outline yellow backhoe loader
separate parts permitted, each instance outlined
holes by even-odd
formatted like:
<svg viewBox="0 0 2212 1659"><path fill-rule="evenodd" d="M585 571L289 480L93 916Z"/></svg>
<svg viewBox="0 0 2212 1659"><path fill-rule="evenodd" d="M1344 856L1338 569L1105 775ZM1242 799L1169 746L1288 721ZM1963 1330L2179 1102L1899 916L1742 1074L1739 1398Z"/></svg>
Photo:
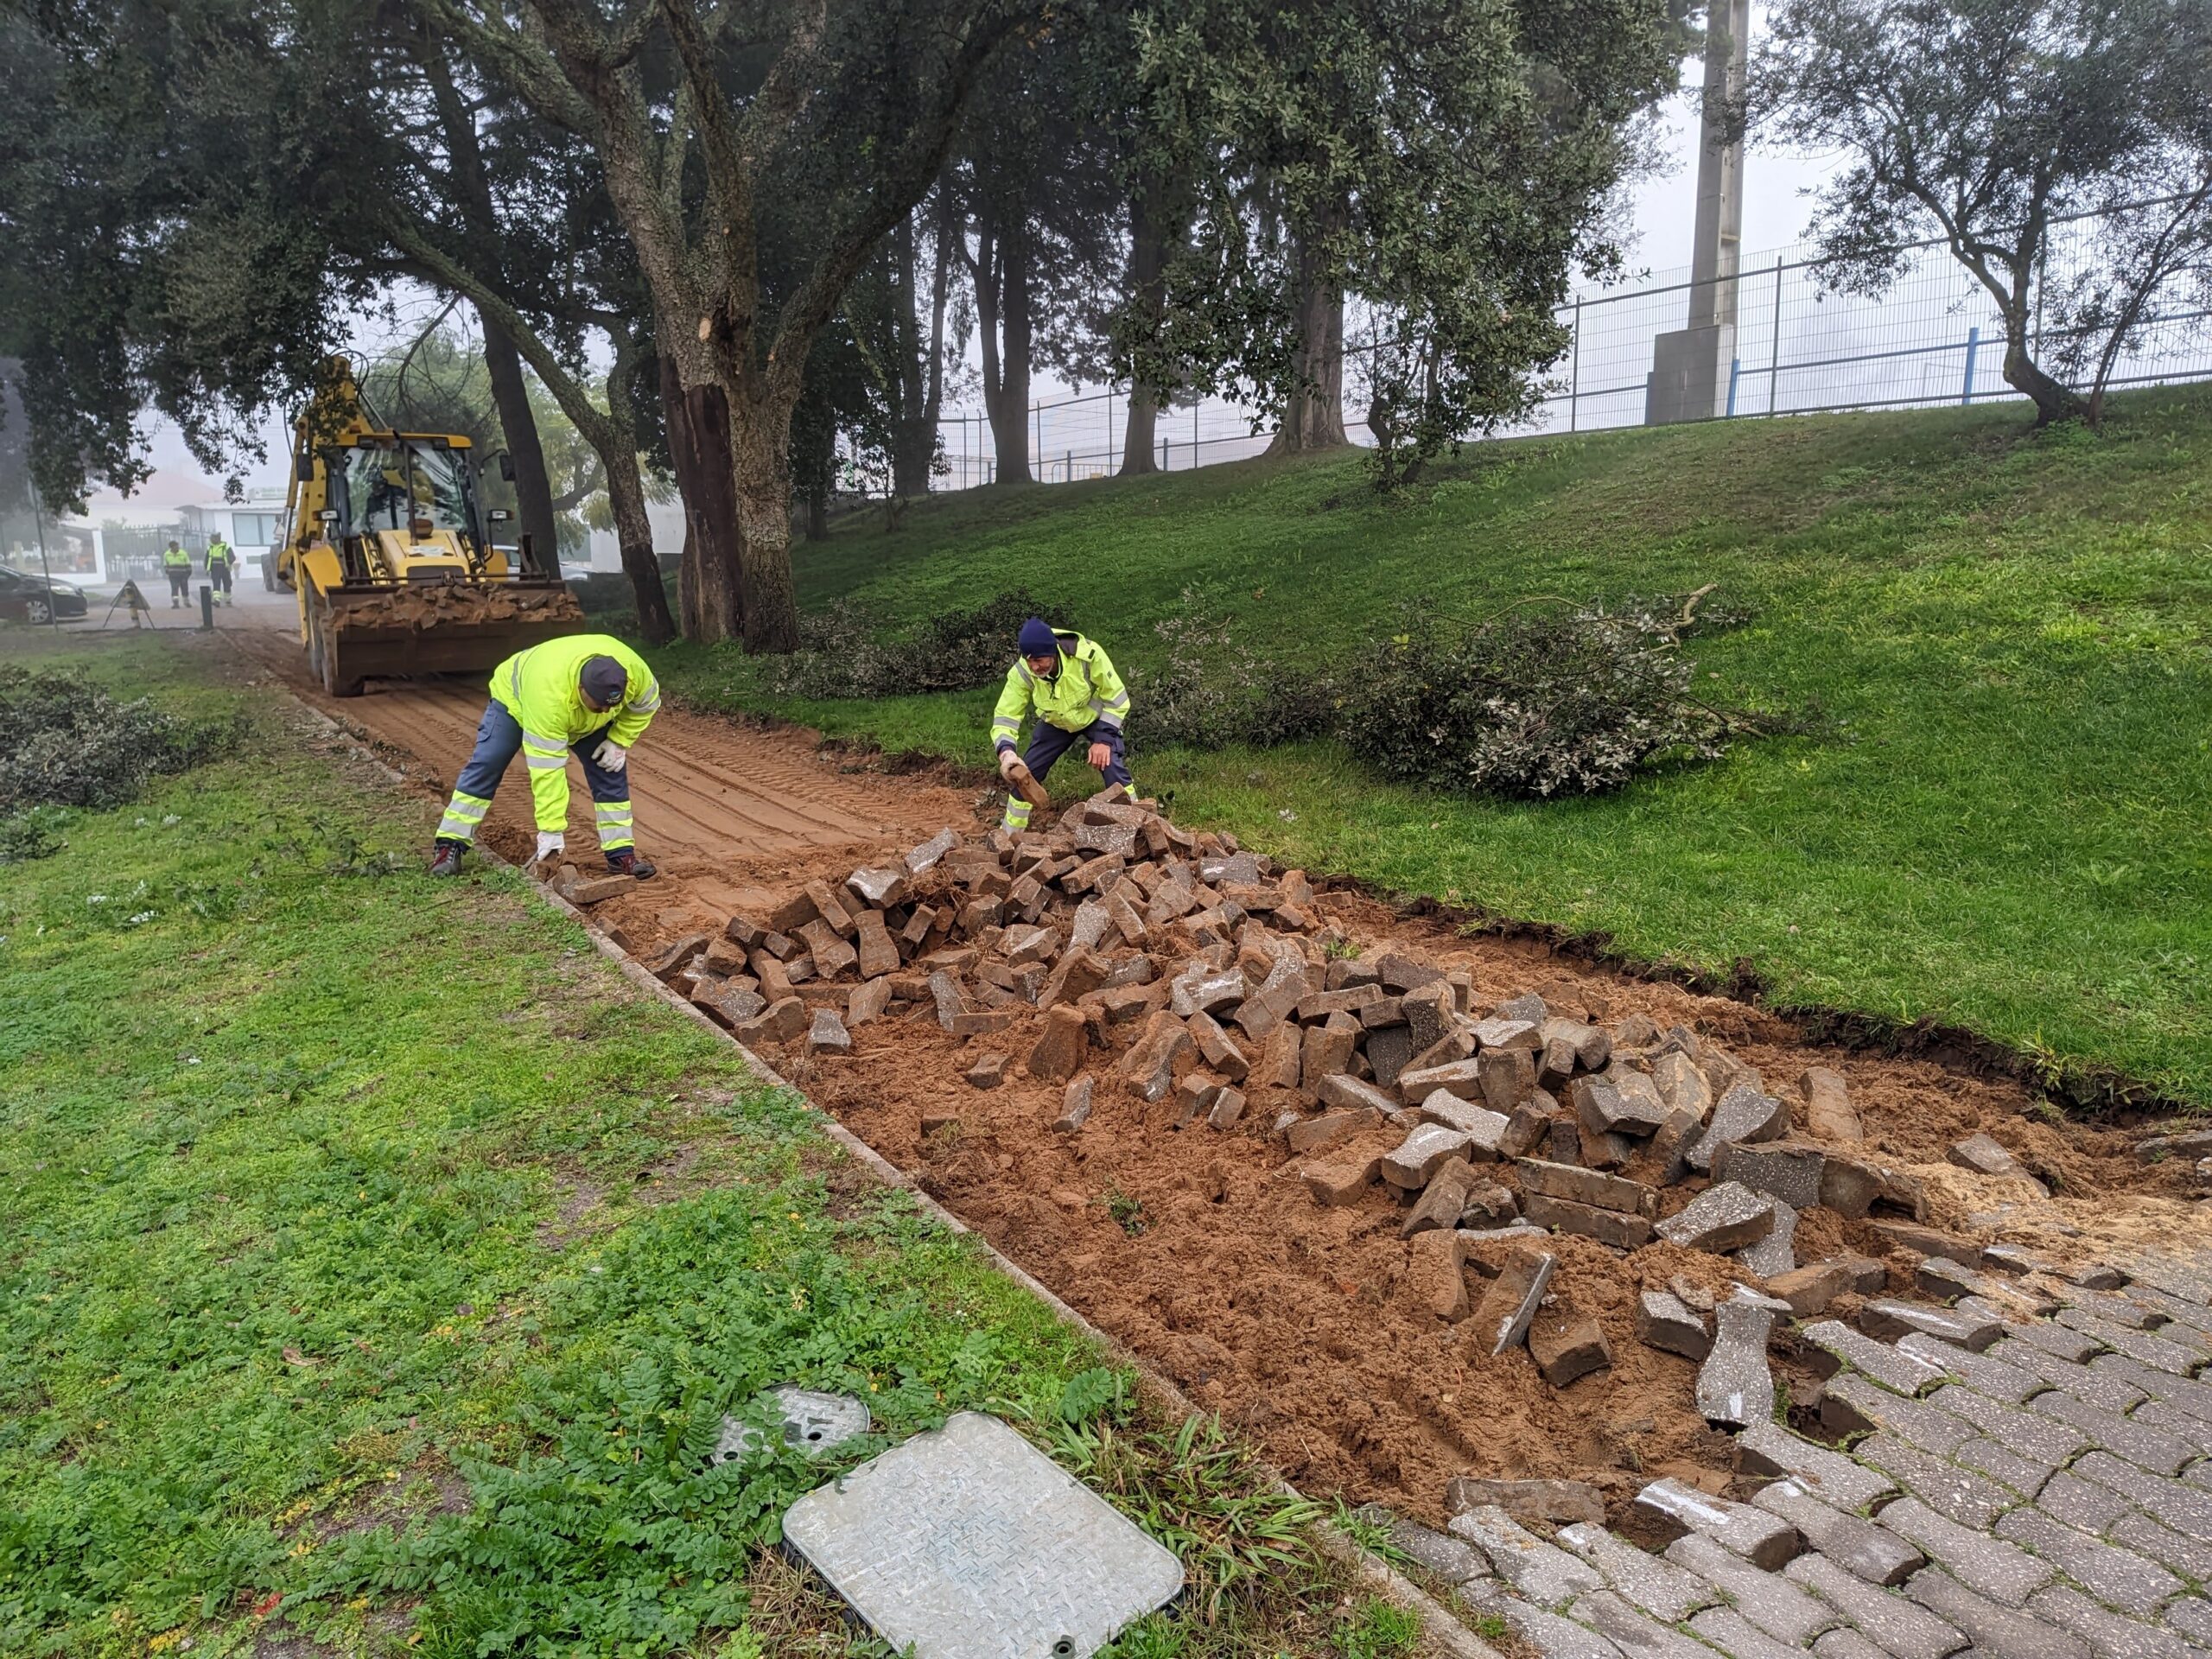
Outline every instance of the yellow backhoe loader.
<svg viewBox="0 0 2212 1659"><path fill-rule="evenodd" d="M480 509L474 448L467 436L394 431L383 425L361 394L345 359L332 359L321 388L297 423L286 514L274 561L277 583L297 595L301 638L313 672L332 696L359 696L367 677L490 670L510 653L542 640L582 630L583 613L560 579L553 550L534 550L524 537L513 556L493 544L487 528L510 521L507 512Z"/></svg>

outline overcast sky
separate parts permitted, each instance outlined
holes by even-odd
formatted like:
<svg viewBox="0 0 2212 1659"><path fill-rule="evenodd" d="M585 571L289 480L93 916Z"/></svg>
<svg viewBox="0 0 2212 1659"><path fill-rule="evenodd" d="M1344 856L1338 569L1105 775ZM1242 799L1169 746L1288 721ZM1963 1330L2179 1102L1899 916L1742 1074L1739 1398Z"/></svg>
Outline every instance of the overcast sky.
<svg viewBox="0 0 2212 1659"><path fill-rule="evenodd" d="M1668 106L1660 137L1667 164L1634 184L1630 200L1635 237L1629 260L1630 270L1660 273L1688 264L1694 209L1697 116L1695 94L1685 92ZM1746 162L1743 251L1745 260L1800 239L1811 209L1804 193L1834 171L1834 158L1796 157L1755 149ZM127 501L111 491L94 495L90 516L96 522L107 516L160 518L179 505L219 501L222 480L202 474L174 431L164 423L151 435L150 455L156 468L153 477ZM283 486L288 423L274 419L265 429L270 460L245 480L248 486ZM1061 390L1040 375L1035 395L1048 399ZM1683 83L1694 88L1701 76L1699 64L1685 64ZM384 343L373 339L359 341L359 349L371 353Z"/></svg>

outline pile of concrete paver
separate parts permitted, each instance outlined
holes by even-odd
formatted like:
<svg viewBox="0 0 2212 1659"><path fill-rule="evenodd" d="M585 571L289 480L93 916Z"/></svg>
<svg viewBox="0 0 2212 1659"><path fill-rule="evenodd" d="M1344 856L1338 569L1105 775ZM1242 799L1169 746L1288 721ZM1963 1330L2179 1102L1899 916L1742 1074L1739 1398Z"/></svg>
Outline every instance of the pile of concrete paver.
<svg viewBox="0 0 2212 1659"><path fill-rule="evenodd" d="M1681 1273L1639 1297L1637 1336L1696 1361L1696 1408L1735 1437L1737 1500L1669 1479L1648 1485L1611 1529L1599 1489L1567 1481L1454 1480L1450 1535L1390 1522L1402 1550L1532 1648L1567 1659L1648 1654L1768 1659L1808 1646L1823 1659L1940 1659L1965 1649L2018 1659L2179 1659L2212 1643L2212 1609L2196 1591L2212 1568L2212 1389L2194 1375L2212 1356L2212 1285L2180 1267L2060 1274L2014 1245L1979 1246L1930 1229L1920 1183L1872 1155L1841 1077L1815 1067L1783 1091L1690 1030L1525 994L1484 1007L1470 978L1402 949L1360 954L1327 919L1307 878L1214 835L1191 835L1144 805L1096 799L1020 836L942 833L894 862L809 882L778 910L669 944L647 966L746 1041L834 1061L873 1020L924 1021L969 1043L963 1077L983 1090L1020 1073L1059 1090L1056 1128L1075 1135L1114 1090L1172 1129L1276 1137L1319 1205L1395 1199L1408 1257L1399 1293L1496 1354L1521 1347L1555 1387L1611 1363L1605 1336L1562 1287L1553 1233L1584 1235L1624 1256L1669 1246L1726 1256L1733 1289L1718 1298ZM1816 1205L1872 1226L1909 1279L1866 1256L1797 1262L1798 1220ZM1848 1452L1782 1426L1769 1354L1783 1348L1826 1377L1791 1408ZM1952 1161L1982 1173L2025 1176L2002 1146L1980 1135L1953 1147Z"/></svg>

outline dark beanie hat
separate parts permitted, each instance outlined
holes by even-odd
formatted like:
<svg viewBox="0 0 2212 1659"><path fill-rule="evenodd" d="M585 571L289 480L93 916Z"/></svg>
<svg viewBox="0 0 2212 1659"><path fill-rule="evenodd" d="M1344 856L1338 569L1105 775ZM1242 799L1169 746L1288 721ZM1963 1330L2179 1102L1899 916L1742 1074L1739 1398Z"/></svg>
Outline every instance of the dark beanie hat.
<svg viewBox="0 0 2212 1659"><path fill-rule="evenodd" d="M588 658L581 671L581 689L591 703L601 709L611 708L621 701L627 688L627 672L615 658L602 655Z"/></svg>
<svg viewBox="0 0 2212 1659"><path fill-rule="evenodd" d="M1022 625L1019 637L1019 650L1024 657L1058 654L1058 641L1051 626L1040 619L1033 617Z"/></svg>

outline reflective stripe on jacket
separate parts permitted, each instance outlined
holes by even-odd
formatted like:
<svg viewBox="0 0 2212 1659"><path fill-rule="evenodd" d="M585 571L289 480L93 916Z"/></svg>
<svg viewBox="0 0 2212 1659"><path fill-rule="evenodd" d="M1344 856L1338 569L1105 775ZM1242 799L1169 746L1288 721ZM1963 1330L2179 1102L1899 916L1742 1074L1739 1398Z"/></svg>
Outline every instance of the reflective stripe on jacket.
<svg viewBox="0 0 2212 1659"><path fill-rule="evenodd" d="M234 556L232 549L226 542L219 538L209 544L206 551L207 565L213 569L218 563L227 564L232 561Z"/></svg>
<svg viewBox="0 0 2212 1659"><path fill-rule="evenodd" d="M1059 669L1054 677L1039 677L1031 671L1026 659L1018 658L1009 671L991 723L994 752L1015 746L1022 718L1032 711L1039 720L1068 731L1080 731L1098 721L1118 731L1129 709L1129 697L1121 677L1103 650L1079 633L1054 630L1059 653Z"/></svg>
<svg viewBox="0 0 2212 1659"><path fill-rule="evenodd" d="M167 568L190 568L190 555L180 547L164 549L162 556L162 564Z"/></svg>
<svg viewBox="0 0 2212 1659"><path fill-rule="evenodd" d="M548 641L508 658L493 673L490 691L523 728L523 753L529 776L537 830L549 834L565 830L569 795L566 766L570 744L604 728L606 737L625 748L633 746L661 705L656 678L640 657L620 640L603 634L584 634ZM610 657L622 665L627 677L623 699L613 709L595 712L583 704L580 674L589 658Z"/></svg>

